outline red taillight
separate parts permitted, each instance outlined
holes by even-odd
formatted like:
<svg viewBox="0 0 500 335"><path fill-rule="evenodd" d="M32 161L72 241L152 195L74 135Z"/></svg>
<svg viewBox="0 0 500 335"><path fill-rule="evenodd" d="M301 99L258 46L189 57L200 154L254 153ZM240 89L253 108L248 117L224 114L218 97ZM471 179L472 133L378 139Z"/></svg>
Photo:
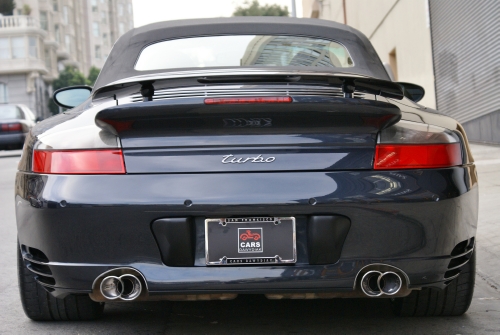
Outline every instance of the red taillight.
<svg viewBox="0 0 500 335"><path fill-rule="evenodd" d="M1 130L4 131L22 131L22 124L20 123L6 123L1 125Z"/></svg>
<svg viewBox="0 0 500 335"><path fill-rule="evenodd" d="M420 145L416 144L380 144L376 146L374 169L382 170L383 169L410 169L433 168L447 167L461 165L462 163L461 147L459 143L453 143L449 144L424 144Z"/></svg>
<svg viewBox="0 0 500 335"><path fill-rule="evenodd" d="M294 100L290 97L237 97L235 98L207 98L203 101L208 105L223 104L245 104L268 103L290 103Z"/></svg>
<svg viewBox="0 0 500 335"><path fill-rule="evenodd" d="M125 166L122 151L118 149L100 149L95 150L62 150L58 151L52 150L35 150L33 160L33 172L51 174L125 174Z"/></svg>

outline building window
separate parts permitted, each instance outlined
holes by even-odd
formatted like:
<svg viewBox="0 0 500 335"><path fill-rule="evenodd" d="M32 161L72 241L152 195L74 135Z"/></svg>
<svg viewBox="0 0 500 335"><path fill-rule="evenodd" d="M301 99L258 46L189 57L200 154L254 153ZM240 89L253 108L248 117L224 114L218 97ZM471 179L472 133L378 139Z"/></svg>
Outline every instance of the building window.
<svg viewBox="0 0 500 335"><path fill-rule="evenodd" d="M103 44L107 46L108 44L108 37L106 33L103 33L102 37L103 41Z"/></svg>
<svg viewBox="0 0 500 335"><path fill-rule="evenodd" d="M131 14L132 14L132 4L129 3L128 6L128 13Z"/></svg>
<svg viewBox="0 0 500 335"><path fill-rule="evenodd" d="M98 5L97 0L92 0L91 3L92 8L92 12L98 12Z"/></svg>
<svg viewBox="0 0 500 335"><path fill-rule="evenodd" d="M122 4L119 4L118 7L118 15L121 16L123 15L123 9L124 9Z"/></svg>
<svg viewBox="0 0 500 335"><path fill-rule="evenodd" d="M40 11L40 26L43 30L48 31L48 19L47 12L45 11Z"/></svg>
<svg viewBox="0 0 500 335"><path fill-rule="evenodd" d="M107 13L104 11L102 11L101 14L101 20L103 24L106 24L107 22Z"/></svg>
<svg viewBox="0 0 500 335"><path fill-rule="evenodd" d="M45 64L46 68L50 71L52 67L52 62L51 58L50 51L49 49L45 49Z"/></svg>
<svg viewBox="0 0 500 335"><path fill-rule="evenodd" d="M24 37L16 37L11 39L12 47L12 58L16 59L25 58L26 58L25 45L25 41Z"/></svg>
<svg viewBox="0 0 500 335"><path fill-rule="evenodd" d="M9 59L11 58L10 51L10 43L9 38L0 38L0 59Z"/></svg>
<svg viewBox="0 0 500 335"><path fill-rule="evenodd" d="M53 11L58 12L59 8L59 4L58 1L60 0L53 0Z"/></svg>
<svg viewBox="0 0 500 335"><path fill-rule="evenodd" d="M68 6L64 6L63 9L63 22L66 24L70 23L69 22L69 15Z"/></svg>
<svg viewBox="0 0 500 335"><path fill-rule="evenodd" d="M93 22L93 34L95 37L99 37L100 35L99 22Z"/></svg>
<svg viewBox="0 0 500 335"><path fill-rule="evenodd" d="M60 35L59 26L57 23L54 27L54 32L56 41L59 43L60 43Z"/></svg>
<svg viewBox="0 0 500 335"><path fill-rule="evenodd" d="M37 58L38 57L37 48L37 38L35 37L29 37L29 56L33 58Z"/></svg>
<svg viewBox="0 0 500 335"><path fill-rule="evenodd" d="M121 23L120 21L119 26L119 34L122 35L124 34L124 23Z"/></svg>
<svg viewBox="0 0 500 335"><path fill-rule="evenodd" d="M0 103L7 103L8 101L8 96L7 85L4 83L0 82Z"/></svg>
<svg viewBox="0 0 500 335"><path fill-rule="evenodd" d="M69 35L65 35L65 41L66 51L69 52L71 51L71 37Z"/></svg>
<svg viewBox="0 0 500 335"><path fill-rule="evenodd" d="M98 45L96 45L95 48L95 58L97 59L101 59L101 47Z"/></svg>

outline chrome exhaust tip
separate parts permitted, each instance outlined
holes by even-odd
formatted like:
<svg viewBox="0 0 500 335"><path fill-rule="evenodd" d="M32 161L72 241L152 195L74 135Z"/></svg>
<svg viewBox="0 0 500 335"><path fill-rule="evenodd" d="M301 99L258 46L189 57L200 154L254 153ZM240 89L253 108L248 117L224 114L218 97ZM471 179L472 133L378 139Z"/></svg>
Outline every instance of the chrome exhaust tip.
<svg viewBox="0 0 500 335"><path fill-rule="evenodd" d="M383 294L378 284L381 276L382 276L382 273L378 271L369 271L362 277L361 282L361 288L364 293L368 296L373 297L377 297Z"/></svg>
<svg viewBox="0 0 500 335"><path fill-rule="evenodd" d="M130 301L136 299L141 294L142 290L142 285L140 281L136 276L127 274L120 277L123 287L120 299L127 301Z"/></svg>
<svg viewBox="0 0 500 335"><path fill-rule="evenodd" d="M113 276L108 276L103 279L100 285L100 289L101 293L106 299L113 300L118 299L122 295L123 285L120 279L120 278Z"/></svg>
<svg viewBox="0 0 500 335"><path fill-rule="evenodd" d="M106 299L111 300L120 299L126 301L130 301L136 299L141 294L142 290L142 285L140 280L136 276L128 274L126 274L119 277L111 276L105 277L102 281L100 285L100 289L101 293Z"/></svg>
<svg viewBox="0 0 500 335"><path fill-rule="evenodd" d="M397 294L400 290L402 286L402 280L400 276L394 272L384 272L378 279L377 284L381 292L386 295L392 295Z"/></svg>

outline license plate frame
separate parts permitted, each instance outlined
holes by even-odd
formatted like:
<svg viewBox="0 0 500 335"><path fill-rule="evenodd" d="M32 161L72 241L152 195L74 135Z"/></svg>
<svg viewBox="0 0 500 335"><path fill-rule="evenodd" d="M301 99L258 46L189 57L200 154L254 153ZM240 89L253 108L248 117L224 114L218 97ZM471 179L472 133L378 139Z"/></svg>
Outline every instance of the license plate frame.
<svg viewBox="0 0 500 335"><path fill-rule="evenodd" d="M206 266L247 265L262 265L293 264L297 262L296 239L296 222L295 217L275 217L264 216L260 217L222 218L206 218L205 223L205 262Z"/></svg>

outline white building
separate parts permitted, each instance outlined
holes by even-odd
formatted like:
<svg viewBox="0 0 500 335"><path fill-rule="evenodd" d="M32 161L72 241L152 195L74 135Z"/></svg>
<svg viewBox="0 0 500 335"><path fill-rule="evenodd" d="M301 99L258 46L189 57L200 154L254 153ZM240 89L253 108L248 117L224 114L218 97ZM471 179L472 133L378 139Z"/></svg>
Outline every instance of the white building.
<svg viewBox="0 0 500 335"><path fill-rule="evenodd" d="M421 103L453 117L460 121L467 131L470 140L491 143L500 143L500 94L495 93L500 87L500 4L499 0L307 0L303 0L303 16L331 20L349 25L365 34L370 40L380 57L392 70L395 81L409 82L421 85L427 92Z"/></svg>
<svg viewBox="0 0 500 335"><path fill-rule="evenodd" d="M52 93L51 84L61 70L67 65L75 66L86 76L92 66L101 68L113 44L119 36L133 27L132 0L15 0L16 8L13 16L0 16L0 103L21 103L30 107L38 116L45 117L49 116L48 99Z"/></svg>

